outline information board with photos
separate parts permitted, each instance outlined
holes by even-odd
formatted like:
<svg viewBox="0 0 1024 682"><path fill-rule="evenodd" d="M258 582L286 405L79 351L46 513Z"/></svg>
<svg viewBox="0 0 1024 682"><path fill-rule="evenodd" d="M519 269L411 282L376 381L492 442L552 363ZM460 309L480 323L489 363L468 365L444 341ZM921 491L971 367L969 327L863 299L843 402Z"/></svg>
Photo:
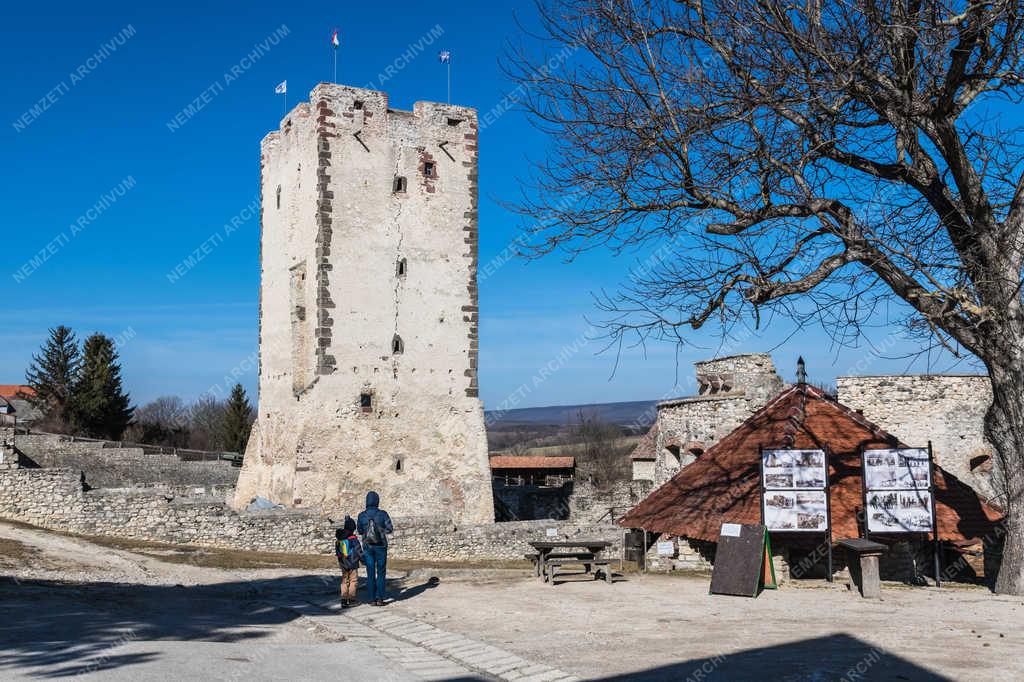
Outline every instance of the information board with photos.
<svg viewBox="0 0 1024 682"><path fill-rule="evenodd" d="M768 530L790 532L822 532L828 530L828 514L826 486L827 480L827 459L824 450L762 450L762 497L764 523Z"/></svg>
<svg viewBox="0 0 1024 682"><path fill-rule="evenodd" d="M934 517L931 472L932 462L928 448L864 450L863 463L865 493L866 527L869 532L882 533L924 533L933 531Z"/></svg>

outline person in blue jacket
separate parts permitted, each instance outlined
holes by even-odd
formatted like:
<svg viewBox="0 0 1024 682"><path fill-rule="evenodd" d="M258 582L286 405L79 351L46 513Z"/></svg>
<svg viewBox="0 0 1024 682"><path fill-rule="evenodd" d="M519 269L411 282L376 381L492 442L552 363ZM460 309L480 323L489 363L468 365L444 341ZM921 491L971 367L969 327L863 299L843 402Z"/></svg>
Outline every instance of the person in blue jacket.
<svg viewBox="0 0 1024 682"><path fill-rule="evenodd" d="M393 524L387 512L379 508L379 494L371 490L366 497L366 509L358 515L357 524L358 531L363 539L364 562L367 570L367 589L370 603L377 606L385 606L386 569L388 545L387 535L393 532Z"/></svg>

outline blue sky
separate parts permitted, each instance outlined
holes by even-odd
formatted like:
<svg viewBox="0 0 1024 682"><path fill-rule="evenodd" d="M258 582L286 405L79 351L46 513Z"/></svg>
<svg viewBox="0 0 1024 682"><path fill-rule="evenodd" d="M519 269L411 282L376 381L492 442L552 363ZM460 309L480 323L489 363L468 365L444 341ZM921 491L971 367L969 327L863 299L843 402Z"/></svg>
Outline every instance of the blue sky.
<svg viewBox="0 0 1024 682"><path fill-rule="evenodd" d="M134 2L15 4L7 10L0 55L7 68L0 126L0 184L4 209L3 247L0 252L0 384L21 382L26 365L52 325L69 324L82 336L97 330L120 339L125 381L136 403L171 393L190 400L207 391L219 392L236 377L255 395L258 285L258 218L249 207L258 192L259 140L277 125L285 105L273 86L288 79L290 107L331 74L330 28L340 27L339 82L365 86L393 67L383 86L395 108L410 108L415 100L445 100L445 71L436 58L439 48L452 52L453 102L478 108L482 118L513 88L497 67L503 42L517 37L514 10L529 25L532 11L524 2L434 3L396 1L388 4L270 3L258 1L241 3L182 2L164 6ZM616 257L595 252L566 265L557 256L530 263L501 257L521 223L496 202L514 197L531 159L544 154L546 141L517 110L503 113L481 133L481 267L494 263L481 284L481 390L487 408L497 408L518 391L516 406L650 399L689 393L690 362L713 355L721 342L709 333L692 334L692 346L681 349L665 344L624 350L615 369L616 353L599 354L601 340L584 341L589 319L600 320L591 292L618 289L641 254ZM835 350L817 329L787 340L793 330L779 321L727 349L731 352L771 350L784 377L791 380L798 353L806 356L812 380L831 381L837 374L903 372L909 367L899 355L914 347L878 328L869 339L895 359L865 355L865 349ZM212 245L202 262L172 283L167 275L204 242ZM531 378L568 345L577 351L536 389ZM204 92L209 93L202 109L182 120L178 114ZM410 61L400 56L419 40L422 52ZM278 30L277 43L246 58ZM443 33L430 44L423 38L439 28Z"/></svg>

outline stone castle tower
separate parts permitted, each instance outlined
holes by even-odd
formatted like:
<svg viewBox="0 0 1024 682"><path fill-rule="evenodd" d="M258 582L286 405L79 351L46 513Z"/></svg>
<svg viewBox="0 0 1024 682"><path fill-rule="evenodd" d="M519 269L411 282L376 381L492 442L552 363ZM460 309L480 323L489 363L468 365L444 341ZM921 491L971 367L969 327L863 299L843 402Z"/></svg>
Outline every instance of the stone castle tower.
<svg viewBox="0 0 1024 682"><path fill-rule="evenodd" d="M386 93L322 83L282 120L280 130L265 136L261 146L261 267L259 400L257 422L247 448L234 503L241 508L258 494L285 506L314 508L333 514L359 512L368 489L379 491L383 506L395 516L445 516L461 522L492 522L493 505L482 404L478 397L477 192L478 127L475 109L418 101L411 112L389 109Z"/></svg>

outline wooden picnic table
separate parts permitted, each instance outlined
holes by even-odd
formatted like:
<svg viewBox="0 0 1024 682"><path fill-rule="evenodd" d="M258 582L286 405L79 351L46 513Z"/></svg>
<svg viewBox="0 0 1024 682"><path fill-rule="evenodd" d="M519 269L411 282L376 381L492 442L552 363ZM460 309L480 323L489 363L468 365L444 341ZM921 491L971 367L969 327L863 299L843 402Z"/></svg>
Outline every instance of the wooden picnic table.
<svg viewBox="0 0 1024 682"><path fill-rule="evenodd" d="M572 540L554 540L536 541L528 543L536 550L536 555L528 555L535 563L536 575L544 581L554 583L554 574L557 567L566 564L579 564L584 566L585 572L590 573L593 566L601 566L607 582L612 583L609 561L600 556L604 550L612 546L612 542L590 539L574 539ZM578 550L576 551L557 551L559 550Z"/></svg>

